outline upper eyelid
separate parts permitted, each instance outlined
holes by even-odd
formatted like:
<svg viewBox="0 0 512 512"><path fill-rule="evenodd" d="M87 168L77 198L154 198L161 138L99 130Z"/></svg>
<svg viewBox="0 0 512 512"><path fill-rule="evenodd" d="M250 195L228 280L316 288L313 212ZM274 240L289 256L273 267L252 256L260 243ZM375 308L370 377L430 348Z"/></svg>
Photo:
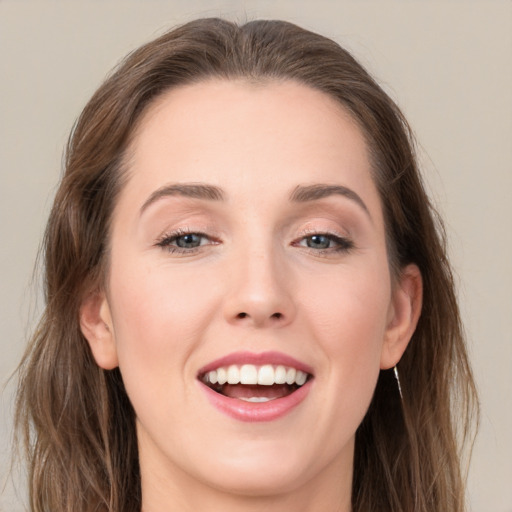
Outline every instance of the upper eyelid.
<svg viewBox="0 0 512 512"><path fill-rule="evenodd" d="M173 228L169 227L162 231L160 235L154 239L154 245L163 245L162 242L173 240L188 234L196 234L207 239L211 242L221 243L226 234L225 230L210 225L198 226L182 225L184 226ZM322 235L339 239L353 242L353 234L351 229L347 229L323 226L308 226L309 223L314 224L316 220L308 220L303 228L296 231L289 243L294 246L299 240L314 235ZM293 226L288 226L286 229L291 236L290 228ZM285 232L280 233L285 236Z"/></svg>
<svg viewBox="0 0 512 512"><path fill-rule="evenodd" d="M320 235L331 236L343 239L351 239L352 235L347 231L343 230L332 229L326 228L328 229L313 229L307 228L300 231L298 236L294 239L304 238L315 235Z"/></svg>
<svg viewBox="0 0 512 512"><path fill-rule="evenodd" d="M163 231L162 234L157 237L155 241L156 242L169 238L177 238L191 234L194 234L202 236L206 238L212 239L220 237L220 235L209 233L209 229L200 229L178 228ZM308 229L301 230L298 234L294 236L294 240L315 235L331 236L341 238L351 238L351 234L341 232L342 230L306 228Z"/></svg>

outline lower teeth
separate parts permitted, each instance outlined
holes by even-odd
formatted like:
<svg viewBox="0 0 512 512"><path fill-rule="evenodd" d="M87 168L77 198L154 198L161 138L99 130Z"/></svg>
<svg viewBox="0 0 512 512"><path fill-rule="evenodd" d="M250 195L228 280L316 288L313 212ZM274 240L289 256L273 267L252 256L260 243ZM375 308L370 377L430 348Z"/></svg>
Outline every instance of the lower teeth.
<svg viewBox="0 0 512 512"><path fill-rule="evenodd" d="M266 402L270 401L275 399L276 398L258 397L250 397L245 398L239 398L239 399L244 401L257 403Z"/></svg>
<svg viewBox="0 0 512 512"><path fill-rule="evenodd" d="M278 391L271 386L259 386L253 385L251 389L246 389L242 391L243 387L236 392L229 388L244 386L243 385L215 384L206 384L214 391L226 397L254 403L262 403L285 397L302 387L296 384L290 385L277 385ZM264 396L259 395L260 391ZM253 397L250 395L254 393Z"/></svg>

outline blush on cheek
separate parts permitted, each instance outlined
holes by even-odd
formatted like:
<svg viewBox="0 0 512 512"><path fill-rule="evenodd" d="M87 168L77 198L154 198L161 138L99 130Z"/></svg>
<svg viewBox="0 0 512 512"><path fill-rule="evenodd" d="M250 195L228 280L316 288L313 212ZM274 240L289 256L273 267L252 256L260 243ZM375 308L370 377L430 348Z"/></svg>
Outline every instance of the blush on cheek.
<svg viewBox="0 0 512 512"><path fill-rule="evenodd" d="M127 265L118 267L111 292L113 299L113 316L115 320L116 341L121 365L134 364L158 370L159 365L166 365L162 372L174 371L168 364L174 365L177 372L182 364L180 357L186 357L182 350L176 350L177 347L194 346L193 340L198 340L197 333L209 323L219 301L211 300L216 287L211 283L205 282L197 276L190 276L185 272L164 266L145 272L143 266L134 264L131 268Z"/></svg>

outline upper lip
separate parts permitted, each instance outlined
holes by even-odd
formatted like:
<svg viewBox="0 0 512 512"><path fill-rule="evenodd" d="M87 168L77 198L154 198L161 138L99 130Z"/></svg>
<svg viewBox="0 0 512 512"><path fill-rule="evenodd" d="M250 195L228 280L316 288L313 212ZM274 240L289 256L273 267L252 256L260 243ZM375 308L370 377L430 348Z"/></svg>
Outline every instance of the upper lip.
<svg viewBox="0 0 512 512"><path fill-rule="evenodd" d="M238 351L215 360L202 367L198 372L198 377L218 368L233 365L251 364L257 366L261 366L267 364L288 366L312 375L313 371L312 367L289 355L280 352L272 351L267 351L259 353L255 353L246 351Z"/></svg>

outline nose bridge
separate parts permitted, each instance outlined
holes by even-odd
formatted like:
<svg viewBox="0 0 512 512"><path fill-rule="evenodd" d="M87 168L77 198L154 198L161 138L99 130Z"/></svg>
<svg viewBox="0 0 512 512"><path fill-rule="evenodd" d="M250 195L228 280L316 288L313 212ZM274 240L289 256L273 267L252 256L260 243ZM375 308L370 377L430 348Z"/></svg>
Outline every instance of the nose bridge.
<svg viewBox="0 0 512 512"><path fill-rule="evenodd" d="M245 244L237 250L232 259L229 275L229 290L225 300L225 315L228 322L254 326L281 326L290 322L293 318L295 309L290 288L291 284L285 276L288 274L282 251L267 238L261 237L259 243Z"/></svg>

